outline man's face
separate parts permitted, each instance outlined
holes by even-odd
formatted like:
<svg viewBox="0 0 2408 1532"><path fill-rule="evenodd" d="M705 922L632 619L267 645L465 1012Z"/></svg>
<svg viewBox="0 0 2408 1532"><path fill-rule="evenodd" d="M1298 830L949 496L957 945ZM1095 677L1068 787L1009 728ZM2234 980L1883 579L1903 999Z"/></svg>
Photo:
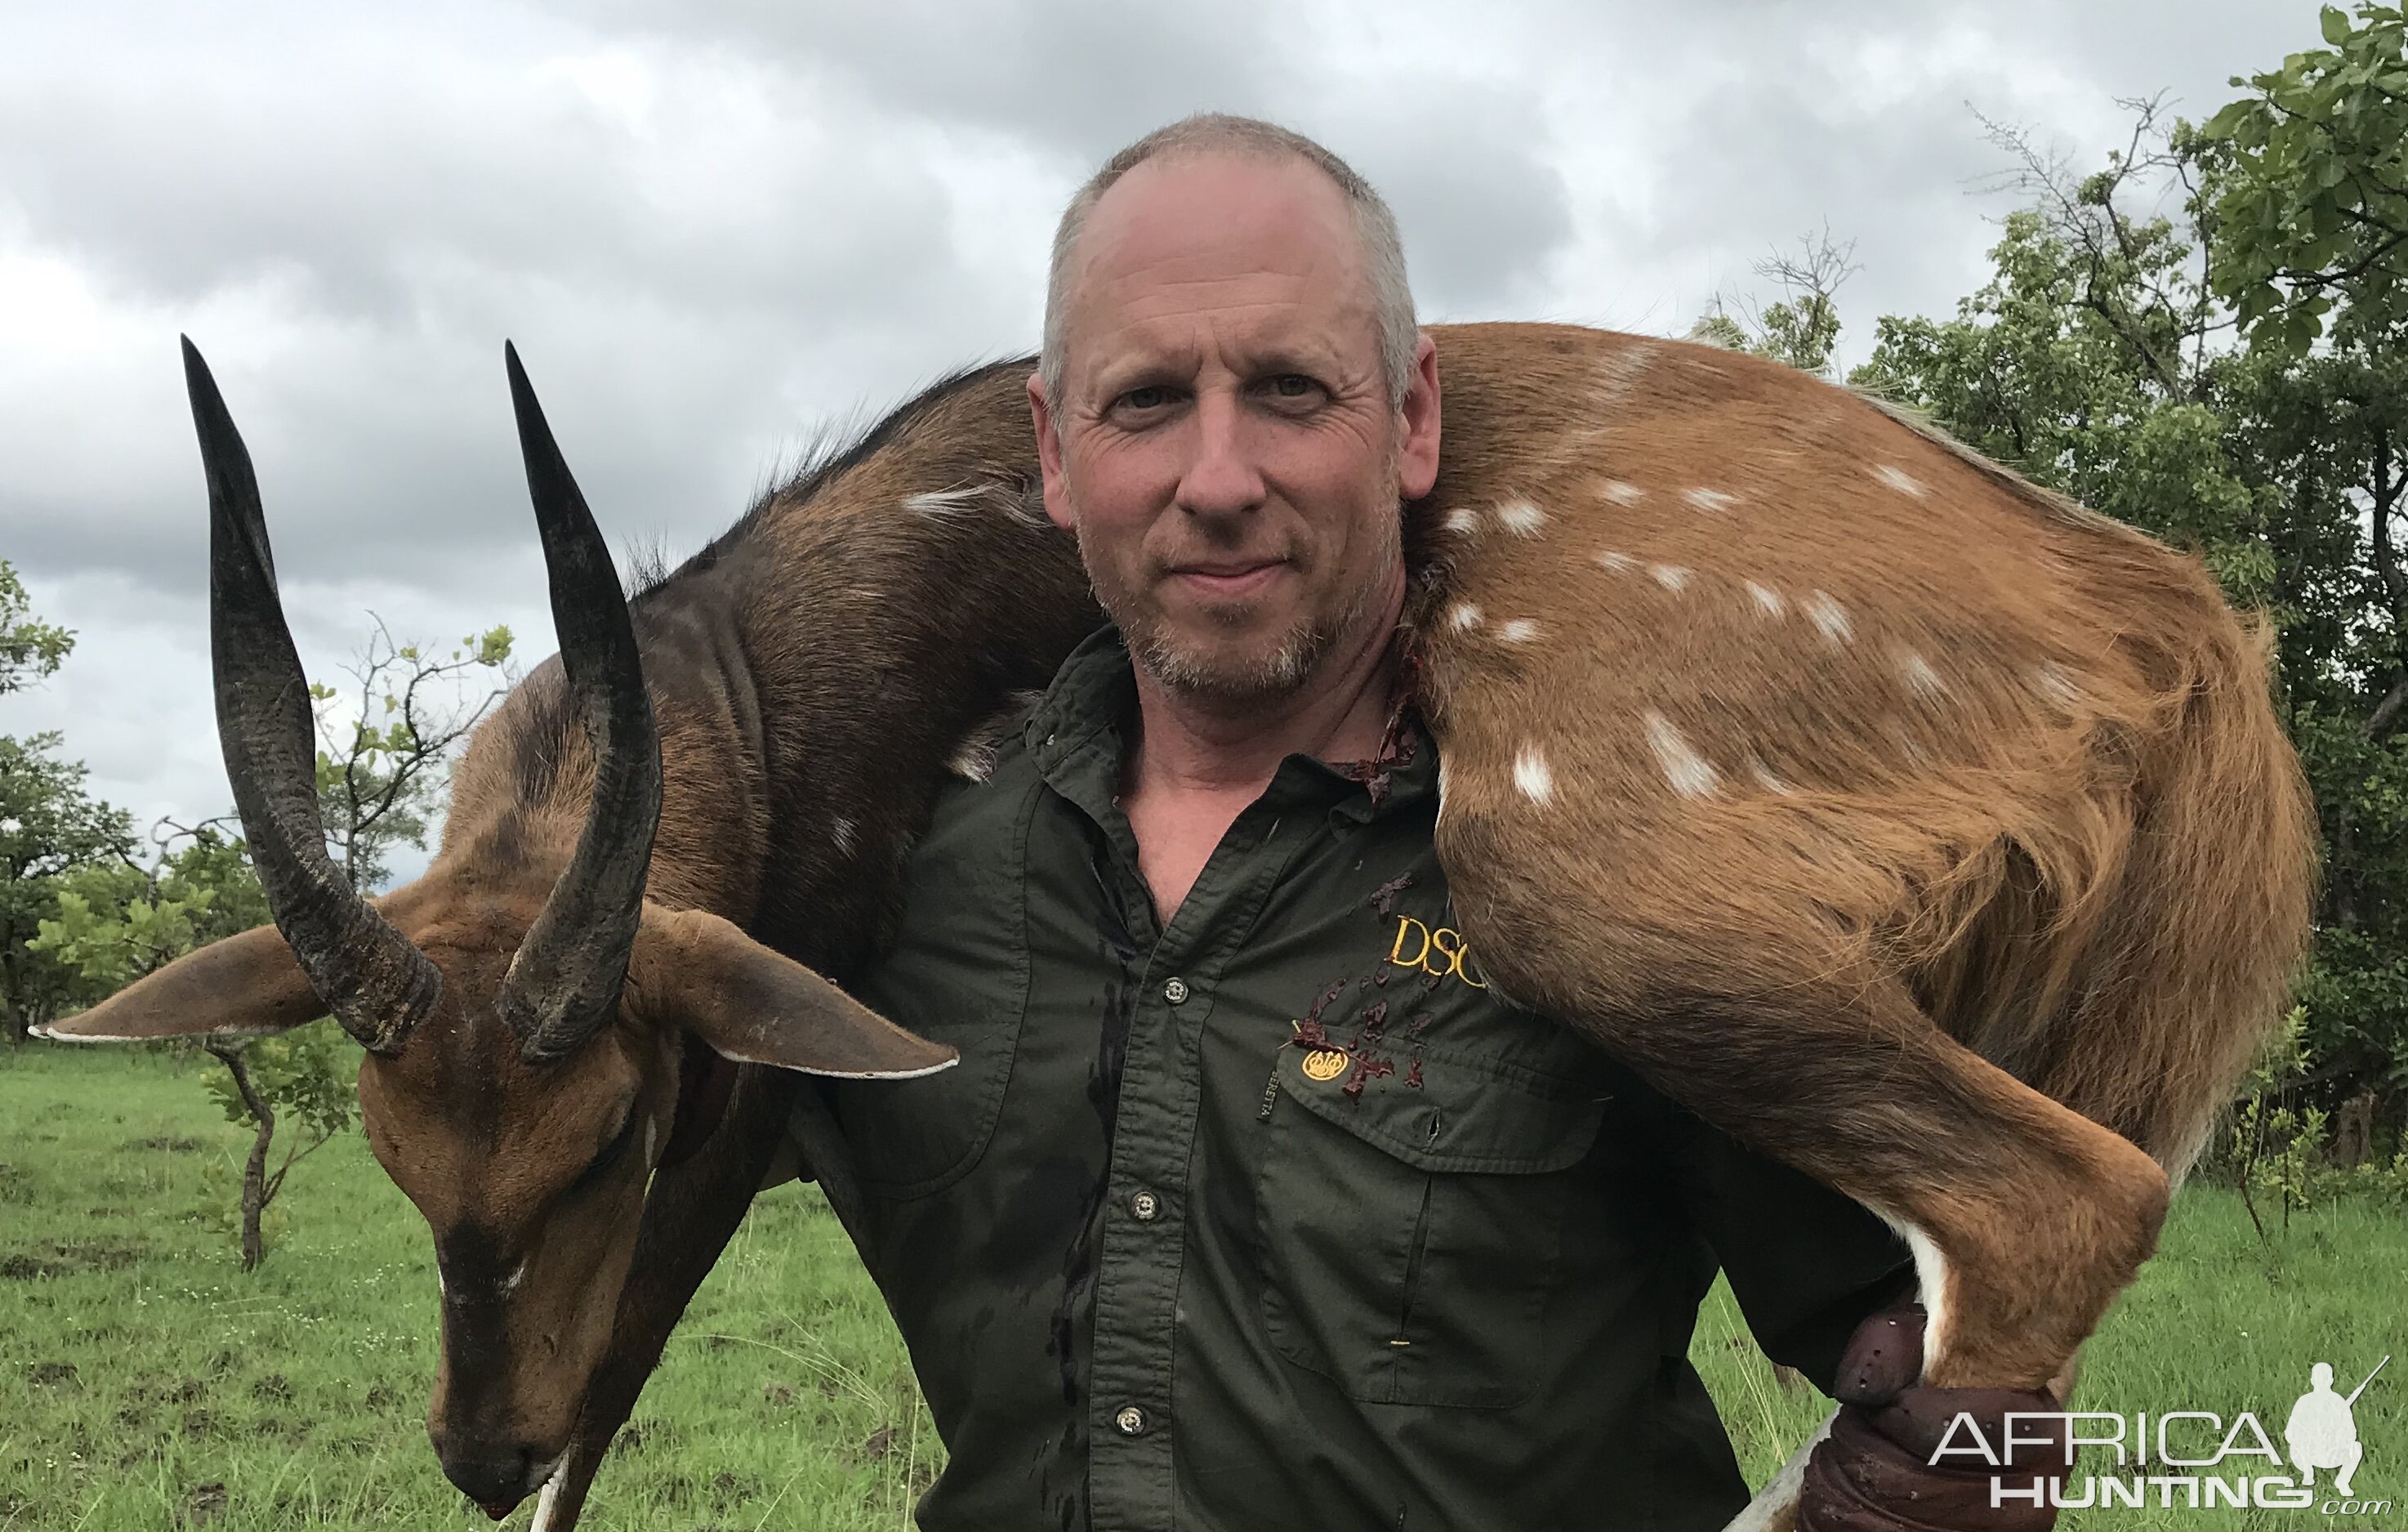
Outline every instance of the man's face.
<svg viewBox="0 0 2408 1532"><path fill-rule="evenodd" d="M1436 474L1439 411L1434 347L1423 339L1414 385L1401 411L1390 402L1381 369L1373 300L1349 210L1337 187L1312 166L1191 153L1144 163L1116 183L1093 209L1076 253L1064 334L1063 396L1054 411L1030 381L1050 516L1076 532L1091 582L1142 667L1166 687L1227 703L1275 697L1303 687L1332 649L1345 654L1392 623L1404 588L1398 500L1426 495Z"/></svg>

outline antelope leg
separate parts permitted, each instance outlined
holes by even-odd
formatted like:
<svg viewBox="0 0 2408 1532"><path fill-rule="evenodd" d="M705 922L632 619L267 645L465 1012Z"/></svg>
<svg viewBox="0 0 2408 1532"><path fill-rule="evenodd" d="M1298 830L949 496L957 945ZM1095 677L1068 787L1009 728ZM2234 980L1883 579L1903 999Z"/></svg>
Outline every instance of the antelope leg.
<svg viewBox="0 0 2408 1532"><path fill-rule="evenodd" d="M688 1160L657 1175L646 1204L633 1265L621 1296L610 1348L588 1386L572 1446L541 1493L532 1532L572 1532L610 1441L629 1417L674 1327L737 1229L786 1132L796 1080L782 1070L743 1066L718 1129Z"/></svg>

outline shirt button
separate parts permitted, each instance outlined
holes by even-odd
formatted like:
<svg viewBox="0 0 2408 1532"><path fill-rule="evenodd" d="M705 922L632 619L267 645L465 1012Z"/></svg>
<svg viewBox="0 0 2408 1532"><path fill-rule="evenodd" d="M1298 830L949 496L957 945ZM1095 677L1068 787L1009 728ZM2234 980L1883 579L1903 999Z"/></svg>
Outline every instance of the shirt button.
<svg viewBox="0 0 2408 1532"><path fill-rule="evenodd" d="M1152 1221L1158 1216L1160 1206L1157 1196L1150 1191L1140 1191L1131 1195L1130 1209L1135 1218L1142 1221Z"/></svg>
<svg viewBox="0 0 2408 1532"><path fill-rule="evenodd" d="M1175 1005L1182 1004L1189 996L1189 989L1184 980L1177 976L1173 976L1167 980L1163 990L1164 997L1168 1003Z"/></svg>
<svg viewBox="0 0 2408 1532"><path fill-rule="evenodd" d="M1123 1435L1133 1438L1140 1436L1147 1430L1149 1423L1145 1412L1138 1407L1132 1405L1123 1407L1114 1417L1114 1425Z"/></svg>

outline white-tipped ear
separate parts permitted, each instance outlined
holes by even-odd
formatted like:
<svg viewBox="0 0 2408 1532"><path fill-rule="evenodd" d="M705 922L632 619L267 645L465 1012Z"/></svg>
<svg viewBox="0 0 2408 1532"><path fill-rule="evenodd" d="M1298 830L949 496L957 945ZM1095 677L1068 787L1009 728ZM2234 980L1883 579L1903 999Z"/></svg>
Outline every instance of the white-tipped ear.
<svg viewBox="0 0 2408 1532"><path fill-rule="evenodd" d="M264 926L217 942L177 960L88 1010L35 1031L36 1035L68 1042L134 1042L208 1033L262 1034L283 1031L327 1014L285 942L273 926Z"/></svg>
<svg viewBox="0 0 2408 1532"><path fill-rule="evenodd" d="M919 1038L863 1005L815 972L752 939L733 923L707 912L664 910L649 907L634 946L626 981L634 1003L661 1021L687 1028L728 1059L842 1078L882 1079L916 1077L949 1067L958 1060L954 1050Z"/></svg>

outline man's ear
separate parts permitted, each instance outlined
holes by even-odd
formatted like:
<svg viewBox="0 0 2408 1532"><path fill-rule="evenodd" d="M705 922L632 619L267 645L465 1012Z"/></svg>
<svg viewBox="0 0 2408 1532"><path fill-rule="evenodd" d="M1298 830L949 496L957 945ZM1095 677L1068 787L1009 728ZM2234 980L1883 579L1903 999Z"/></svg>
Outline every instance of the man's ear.
<svg viewBox="0 0 2408 1532"><path fill-rule="evenodd" d="M34 1031L36 1035L72 1042L128 1042L211 1033L258 1035L280 1032L328 1014L279 932L271 924L210 944L166 965L84 1012Z"/></svg>
<svg viewBox="0 0 2408 1532"><path fill-rule="evenodd" d="M1032 371L1025 382L1033 428L1038 446L1045 508L1049 519L1064 530L1076 531L1076 522L1069 499L1063 460L1059 424L1045 393L1041 372Z"/></svg>
<svg viewBox="0 0 2408 1532"><path fill-rule="evenodd" d="M843 1078L910 1078L950 1067L959 1058L953 1049L920 1039L861 1004L817 973L752 939L733 923L707 912L665 910L648 907L631 956L627 980L633 1003L658 1021L686 1028L728 1059Z"/></svg>

